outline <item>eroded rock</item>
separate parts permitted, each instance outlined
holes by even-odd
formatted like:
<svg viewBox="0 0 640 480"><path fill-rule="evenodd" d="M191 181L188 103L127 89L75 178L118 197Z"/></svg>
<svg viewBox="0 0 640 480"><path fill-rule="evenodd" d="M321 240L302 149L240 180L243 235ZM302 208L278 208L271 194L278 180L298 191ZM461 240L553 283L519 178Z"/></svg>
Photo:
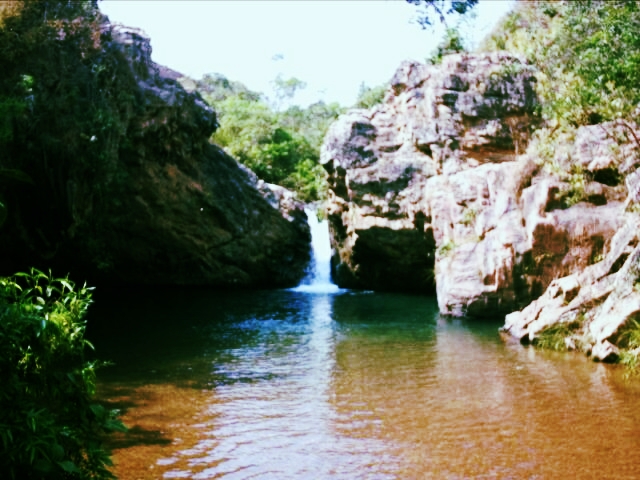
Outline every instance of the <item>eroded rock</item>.
<svg viewBox="0 0 640 480"><path fill-rule="evenodd" d="M355 110L343 116L329 129L321 159L330 175L331 190L328 210L333 239L336 282L348 287L429 291L434 282L441 313L449 315L498 316L522 309L549 289L540 300L527 307L537 321L507 329L519 339L534 339L536 332L560 318L570 320L585 302L604 301L614 286L604 273L591 282L585 277L557 280L583 270L590 279L611 247L612 238L625 221L623 213L629 206L628 192L640 192L640 179L632 173L638 163L636 150L628 145L638 134L621 123L583 127L556 152L557 173L543 166L533 150L523 155L533 122L532 111L536 103L532 68L505 53L476 55L451 55L438 67L405 62L393 78L383 104L368 110ZM559 303L556 310L544 310L549 299Z"/></svg>
<svg viewBox="0 0 640 480"><path fill-rule="evenodd" d="M470 222L455 239L450 239L449 224L460 222L457 201L465 203L488 197L487 185L473 184L472 173L468 179L463 174L483 164L488 172L501 170L494 163L515 160L517 151L523 148L530 115L536 103L533 87L533 70L516 58L505 53L475 54L460 54L446 57L440 66L428 66L412 62L402 63L392 80L383 104L368 110L355 110L344 115L331 126L322 149L321 160L330 175L330 198L328 210L335 254L333 259L335 279L342 286L391 290L432 291L439 266L435 268L436 249L474 230ZM478 207L483 222L489 221L490 214ZM501 196L497 208L509 208ZM449 289L442 279L439 294Z"/></svg>

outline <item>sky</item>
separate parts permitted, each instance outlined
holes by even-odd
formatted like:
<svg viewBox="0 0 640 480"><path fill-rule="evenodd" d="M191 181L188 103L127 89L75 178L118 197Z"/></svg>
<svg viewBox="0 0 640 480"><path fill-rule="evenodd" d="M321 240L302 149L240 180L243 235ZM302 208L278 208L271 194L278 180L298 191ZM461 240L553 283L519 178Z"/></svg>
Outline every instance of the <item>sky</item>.
<svg viewBox="0 0 640 480"><path fill-rule="evenodd" d="M439 42L444 29L423 30L416 20L417 8L402 0L102 0L98 6L113 22L143 29L150 38L154 61L196 79L208 73L219 73L231 80L240 81L252 90L273 96L273 81L279 74L284 78L296 77L306 83L306 88L296 95L294 102L304 106L319 100L349 106L354 103L361 85L376 86L388 82L402 61L407 59L424 62ZM484 37L513 4L512 0L481 0L473 19L466 16L460 28L471 47Z"/></svg>

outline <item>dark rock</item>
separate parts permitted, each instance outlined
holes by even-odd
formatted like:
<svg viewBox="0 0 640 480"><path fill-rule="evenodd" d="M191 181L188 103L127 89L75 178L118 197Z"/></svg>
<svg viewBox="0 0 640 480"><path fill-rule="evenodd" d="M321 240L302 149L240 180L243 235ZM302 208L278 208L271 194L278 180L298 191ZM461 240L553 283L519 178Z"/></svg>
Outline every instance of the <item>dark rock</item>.
<svg viewBox="0 0 640 480"><path fill-rule="evenodd" d="M218 126L215 113L196 92L187 91L180 83L180 73L152 63L150 41L140 30L111 25L105 19L101 33L103 62L117 63L119 73L124 79L120 84L129 85L128 98L130 103L116 106L122 113L122 130L110 139L105 153L112 177L98 179L110 188L108 197L96 195L94 186L73 172L61 180L66 186L69 223L58 227L62 233L48 251L37 246L37 228L10 238L16 227L8 227L0 242L17 259L11 266L26 268L33 265L71 272L73 278L85 278L94 283L181 284L227 287L274 287L293 286L302 278L310 256L310 235L302 205L277 187L269 188L208 139Z"/></svg>

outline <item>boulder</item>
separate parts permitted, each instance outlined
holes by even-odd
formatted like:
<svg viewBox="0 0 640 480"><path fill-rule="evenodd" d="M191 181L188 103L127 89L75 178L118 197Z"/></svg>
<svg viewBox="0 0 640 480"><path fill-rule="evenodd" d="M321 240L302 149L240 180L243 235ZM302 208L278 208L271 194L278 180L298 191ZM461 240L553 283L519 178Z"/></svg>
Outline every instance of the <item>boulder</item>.
<svg viewBox="0 0 640 480"><path fill-rule="evenodd" d="M559 324L566 324L568 329L567 344L573 348L579 348L593 356L596 360L607 361L616 358L619 350L616 345L620 329L632 320L640 318L640 293L636 283L640 272L640 252L638 232L640 220L635 213L620 214L625 222L611 240L608 250L602 260L567 276L555 279L540 297L522 310L507 315L501 332L525 343L534 342L546 329Z"/></svg>

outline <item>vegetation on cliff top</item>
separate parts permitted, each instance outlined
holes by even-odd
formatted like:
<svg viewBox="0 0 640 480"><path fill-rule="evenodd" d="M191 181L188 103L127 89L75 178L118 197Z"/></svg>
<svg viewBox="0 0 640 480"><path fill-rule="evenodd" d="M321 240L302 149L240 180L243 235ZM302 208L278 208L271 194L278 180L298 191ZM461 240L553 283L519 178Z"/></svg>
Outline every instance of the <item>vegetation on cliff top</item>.
<svg viewBox="0 0 640 480"><path fill-rule="evenodd" d="M539 153L548 157L560 139L570 137L577 127L611 121L625 122L634 118L640 99L640 3L619 0L615 1L556 1L518 2L514 10L503 19L481 47L486 50L506 50L522 56L538 68L537 94L540 100L542 118L546 125L537 133L542 147Z"/></svg>
<svg viewBox="0 0 640 480"><path fill-rule="evenodd" d="M505 17L485 41L482 50L506 50L521 56L537 68L537 93L540 100L540 114L544 123L534 134L533 150L548 173L564 181L567 186L564 202L565 207L585 199L585 184L590 180L588 172L573 163L570 155L563 153L571 143L578 128L587 125L601 125L612 139L638 145L632 127L636 125L640 98L640 3L633 1L595 1L594 0L518 2L514 10ZM580 323L555 325L543 331L535 342L538 346L555 349L580 348L584 333ZM620 350L619 361L636 369L640 356L639 323L631 318L618 334L615 342Z"/></svg>

